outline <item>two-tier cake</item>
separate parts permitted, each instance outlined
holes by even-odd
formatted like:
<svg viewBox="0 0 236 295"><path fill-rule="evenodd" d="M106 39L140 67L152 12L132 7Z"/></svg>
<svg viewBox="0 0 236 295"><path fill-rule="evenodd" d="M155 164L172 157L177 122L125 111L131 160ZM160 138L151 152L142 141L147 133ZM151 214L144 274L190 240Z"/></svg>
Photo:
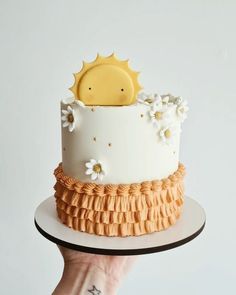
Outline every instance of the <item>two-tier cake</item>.
<svg viewBox="0 0 236 295"><path fill-rule="evenodd" d="M141 89L137 79L138 73L131 70L127 61L120 61L113 55L106 57L98 55L94 62L84 63L80 72L75 74L75 82L71 89L74 97L61 101L62 139L62 162L55 170L56 183L55 190L56 206L59 218L65 224L73 229L93 234L109 236L136 236L166 229L177 221L181 213L184 195L183 180L185 170L183 165L179 163L179 151L181 124L185 118L188 109L185 99L168 94L164 95L139 93Z"/></svg>

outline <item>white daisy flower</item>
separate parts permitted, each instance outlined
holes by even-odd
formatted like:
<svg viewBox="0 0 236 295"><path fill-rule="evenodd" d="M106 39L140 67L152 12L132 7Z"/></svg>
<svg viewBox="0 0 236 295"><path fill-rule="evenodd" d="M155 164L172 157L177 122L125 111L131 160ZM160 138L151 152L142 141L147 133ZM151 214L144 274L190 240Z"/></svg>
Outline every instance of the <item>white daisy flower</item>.
<svg viewBox="0 0 236 295"><path fill-rule="evenodd" d="M152 122L155 126L159 126L161 121L163 121L169 118L169 111L171 110L166 107L168 106L163 106L163 104L161 103L159 104L154 104L152 108L149 112L150 117Z"/></svg>
<svg viewBox="0 0 236 295"><path fill-rule="evenodd" d="M102 163L93 159L92 158L89 162L85 163L85 165L87 169L85 173L86 175L90 175L92 181L93 180L99 179L101 181L103 178L105 174Z"/></svg>
<svg viewBox="0 0 236 295"><path fill-rule="evenodd" d="M175 103L177 105L179 105L184 102L183 98L180 96L176 97L175 98L174 104Z"/></svg>
<svg viewBox="0 0 236 295"><path fill-rule="evenodd" d="M163 102L162 101L161 95L160 95L156 93L152 96L154 97L154 102L155 104L159 104Z"/></svg>
<svg viewBox="0 0 236 295"><path fill-rule="evenodd" d="M67 108L67 110L62 110L62 115L61 119L63 123L62 126L65 127L63 128L68 127L68 129L71 133L74 130L75 126L75 122L74 109L69 105Z"/></svg>
<svg viewBox="0 0 236 295"><path fill-rule="evenodd" d="M163 105L173 105L175 100L175 97L173 95L169 94L163 94L165 95L161 95L161 97Z"/></svg>
<svg viewBox="0 0 236 295"><path fill-rule="evenodd" d="M172 144L174 139L174 135L176 135L177 131L178 131L176 127L177 126L172 125L168 125L163 127L159 130L159 132L158 133L162 142L166 144Z"/></svg>
<svg viewBox="0 0 236 295"><path fill-rule="evenodd" d="M182 99L182 100L178 105L177 103L176 112L177 116L179 117L182 122L186 119L188 110L189 110L189 108L187 104L187 101Z"/></svg>
<svg viewBox="0 0 236 295"><path fill-rule="evenodd" d="M62 100L63 104L74 104L79 105L79 106L84 108L85 106L85 104L80 100L76 99L72 97L68 97L70 98L66 98Z"/></svg>
<svg viewBox="0 0 236 295"><path fill-rule="evenodd" d="M138 102L149 106L151 105L160 103L161 99L161 98L158 94L150 95L147 94L142 92L143 93L138 94Z"/></svg>

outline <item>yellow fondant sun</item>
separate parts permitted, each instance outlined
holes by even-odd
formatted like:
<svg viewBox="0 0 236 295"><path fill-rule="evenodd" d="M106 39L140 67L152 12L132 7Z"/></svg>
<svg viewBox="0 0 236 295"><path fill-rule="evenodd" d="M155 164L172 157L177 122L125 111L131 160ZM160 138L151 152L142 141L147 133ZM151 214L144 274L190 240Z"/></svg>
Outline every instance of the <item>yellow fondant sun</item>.
<svg viewBox="0 0 236 295"><path fill-rule="evenodd" d="M122 61L117 59L115 55L113 54L107 57L103 57L98 54L95 60L90 63L83 62L83 66L80 72L74 74L75 80L74 84L70 89L74 94L75 98L82 101L86 105L129 105L135 102L137 94L141 88L137 78L139 73L131 70L129 67L127 60Z"/></svg>

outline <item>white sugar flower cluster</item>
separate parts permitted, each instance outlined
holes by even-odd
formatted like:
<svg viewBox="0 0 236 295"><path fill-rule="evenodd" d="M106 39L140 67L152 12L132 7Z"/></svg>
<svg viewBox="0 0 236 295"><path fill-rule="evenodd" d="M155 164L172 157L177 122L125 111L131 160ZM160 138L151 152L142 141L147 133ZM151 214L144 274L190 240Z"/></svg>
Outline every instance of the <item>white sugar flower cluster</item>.
<svg viewBox="0 0 236 295"><path fill-rule="evenodd" d="M173 121L173 109L175 109L176 115L178 119L182 122L186 119L186 114L188 110L187 102L181 97L176 97L170 94L158 95L160 94L153 94L149 95L145 93L140 93L138 96L138 102L143 104L149 107L149 114L151 121L158 131L158 135L161 141L165 143L169 144L173 142L174 136L178 131L178 129Z"/></svg>

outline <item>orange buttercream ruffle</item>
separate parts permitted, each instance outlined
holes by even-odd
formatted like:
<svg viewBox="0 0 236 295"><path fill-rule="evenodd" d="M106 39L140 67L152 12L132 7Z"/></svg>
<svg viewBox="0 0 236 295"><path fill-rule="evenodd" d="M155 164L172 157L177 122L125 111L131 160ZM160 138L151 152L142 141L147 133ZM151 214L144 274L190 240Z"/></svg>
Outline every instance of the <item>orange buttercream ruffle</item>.
<svg viewBox="0 0 236 295"><path fill-rule="evenodd" d="M165 229L174 224L180 215L183 202L184 189L183 186L183 178L185 173L185 169L183 165L179 164L178 170L166 179L150 181L132 184L117 184L119 185L109 184L105 185L92 183L84 183L71 177L64 175L61 164L55 170L55 174L57 182L54 187L56 192L55 193L58 215L62 222L76 230L83 231L99 235L114 236L119 236L140 235Z"/></svg>
<svg viewBox="0 0 236 295"><path fill-rule="evenodd" d="M102 235L109 236L118 236L122 237L129 236L137 236L162 230L166 229L170 226L175 224L180 215L180 211L178 210L173 213L170 217L166 217L155 221L150 221L148 220L135 223L124 223L120 224L114 223L113 224L95 223L85 219L79 219L66 214L65 212L58 208L57 209L58 215L62 222L73 229L92 234Z"/></svg>
<svg viewBox="0 0 236 295"><path fill-rule="evenodd" d="M79 219L83 219L90 220L91 222L108 224L113 223L119 223L117 224L126 223L136 223L140 221L151 220L149 221L154 221L160 218L168 217L172 215L178 209L179 205L183 205L183 199L181 196L179 199L168 204L154 207L146 208L140 211L128 211L124 212L110 211L96 211L68 205L63 201L57 198L56 203L57 203L57 207L68 215Z"/></svg>

